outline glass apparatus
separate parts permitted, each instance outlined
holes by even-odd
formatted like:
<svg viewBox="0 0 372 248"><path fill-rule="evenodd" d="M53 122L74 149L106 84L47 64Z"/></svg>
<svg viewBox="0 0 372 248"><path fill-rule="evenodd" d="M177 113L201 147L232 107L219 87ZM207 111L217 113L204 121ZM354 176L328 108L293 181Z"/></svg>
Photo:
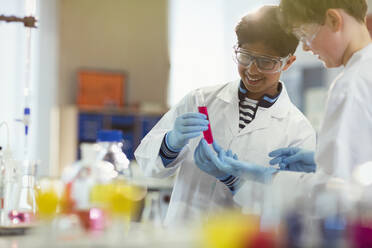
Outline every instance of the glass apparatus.
<svg viewBox="0 0 372 248"><path fill-rule="evenodd" d="M198 106L198 110L200 114L201 113L207 116L207 120L209 121L208 111L206 106L203 94L200 89L196 91L196 105ZM210 125L210 122L208 125L208 129L205 131L203 131L203 135L208 144L212 144L213 142L213 137Z"/></svg>
<svg viewBox="0 0 372 248"><path fill-rule="evenodd" d="M122 175L128 178L132 178L132 171L129 165L130 163L127 157L122 149L124 144L123 143L123 135L122 131L118 130L100 130L97 135L97 142L103 149L103 155L102 153L103 158L102 160L112 163L116 172L120 175Z"/></svg>

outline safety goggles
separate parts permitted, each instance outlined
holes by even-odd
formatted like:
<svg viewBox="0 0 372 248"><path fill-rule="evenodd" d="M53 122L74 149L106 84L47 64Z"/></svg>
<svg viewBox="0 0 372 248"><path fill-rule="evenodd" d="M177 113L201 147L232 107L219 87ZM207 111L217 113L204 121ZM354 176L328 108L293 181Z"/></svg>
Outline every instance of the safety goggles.
<svg viewBox="0 0 372 248"><path fill-rule="evenodd" d="M290 53L287 57L278 57L263 55L258 55L247 50L241 48L236 45L235 47L234 45L234 58L235 62L244 67L245 67L249 68L254 62L259 72L264 73L276 73L282 70L291 55Z"/></svg>
<svg viewBox="0 0 372 248"><path fill-rule="evenodd" d="M304 24L298 27L294 27L292 30L293 35L300 41L307 46L310 47L314 39L315 39L321 28L321 25L317 24Z"/></svg>

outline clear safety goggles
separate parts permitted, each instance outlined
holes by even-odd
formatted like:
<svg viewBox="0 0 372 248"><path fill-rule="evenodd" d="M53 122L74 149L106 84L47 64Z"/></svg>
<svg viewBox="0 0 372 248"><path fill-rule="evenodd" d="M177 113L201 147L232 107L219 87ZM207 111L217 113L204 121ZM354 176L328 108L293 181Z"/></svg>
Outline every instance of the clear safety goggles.
<svg viewBox="0 0 372 248"><path fill-rule="evenodd" d="M321 25L317 24L304 24L298 27L294 27L292 30L293 35L300 41L307 46L310 47L314 39L315 39L321 28Z"/></svg>
<svg viewBox="0 0 372 248"><path fill-rule="evenodd" d="M258 55L247 50L241 48L236 45L235 47L234 45L234 58L235 62L244 67L250 68L249 67L253 64L251 63L255 63L257 70L261 72L262 73L276 73L282 70L286 64L291 55L290 53L287 57L278 57L263 55Z"/></svg>

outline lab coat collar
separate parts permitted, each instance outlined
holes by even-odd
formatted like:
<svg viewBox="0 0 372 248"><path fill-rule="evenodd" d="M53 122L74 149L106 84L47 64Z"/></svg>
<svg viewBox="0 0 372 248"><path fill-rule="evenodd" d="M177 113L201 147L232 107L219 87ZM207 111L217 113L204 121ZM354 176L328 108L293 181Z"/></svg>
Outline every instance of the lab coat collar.
<svg viewBox="0 0 372 248"><path fill-rule="evenodd" d="M281 81L282 86L282 90L280 95L276 102L272 106L268 108L262 107L258 107L255 119L240 131L238 135L243 135L255 131L262 129L270 128L273 118L279 119L284 118L288 114L291 103L289 98L285 86Z"/></svg>
<svg viewBox="0 0 372 248"><path fill-rule="evenodd" d="M266 111L270 112L270 114L271 116L279 119L282 118L286 117L289 111L292 104L289 97L284 83L283 82L279 82L282 84L282 91L279 97L275 103L271 107L266 109Z"/></svg>
<svg viewBox="0 0 372 248"><path fill-rule="evenodd" d="M282 84L282 91L277 100L270 108L263 108L259 107L259 109L265 109L265 111L269 112L271 116L278 118L284 118L287 114L289 110L291 104L292 104L290 100L285 86L283 82L279 82ZM237 80L230 83L217 95L217 97L226 102L232 104L239 104L238 93L240 81L241 80Z"/></svg>
<svg viewBox="0 0 372 248"><path fill-rule="evenodd" d="M236 80L227 84L227 87L223 88L219 94L218 93L217 97L224 101L228 103L238 103L238 92L239 88L240 80Z"/></svg>
<svg viewBox="0 0 372 248"><path fill-rule="evenodd" d="M372 58L372 43L370 43L370 44L366 46L360 50L354 53L349 60L346 65L345 68L351 67L354 64L360 60L364 60L367 59Z"/></svg>
<svg viewBox="0 0 372 248"><path fill-rule="evenodd" d="M281 93L282 89L282 83L279 83L277 89L279 91L278 93L274 95L264 94L258 102L258 106L262 107L267 108L271 107L276 101L279 97ZM240 101L243 101L247 99L246 93L249 91L247 90L241 79L239 85L239 87L238 96Z"/></svg>
<svg viewBox="0 0 372 248"><path fill-rule="evenodd" d="M239 102L238 93L240 80L239 80L230 83L216 96L222 100L231 105L231 107L226 109L227 111L224 112L225 118L232 120L230 127L230 129L234 136L243 134L254 131L260 129L268 128L271 122L271 118L278 118L278 119L286 117L292 104L290 100L284 83L280 82L282 85L282 91L279 97L275 103L270 108L266 108L258 107L258 112L255 119L252 122L239 132Z"/></svg>

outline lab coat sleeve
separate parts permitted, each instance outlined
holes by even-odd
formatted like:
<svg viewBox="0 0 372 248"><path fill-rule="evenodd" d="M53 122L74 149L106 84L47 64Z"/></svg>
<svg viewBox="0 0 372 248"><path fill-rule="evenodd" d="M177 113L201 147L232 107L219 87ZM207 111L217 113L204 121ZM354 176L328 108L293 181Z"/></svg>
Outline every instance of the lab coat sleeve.
<svg viewBox="0 0 372 248"><path fill-rule="evenodd" d="M193 93L191 93L186 96L174 107L169 110L159 121L154 127L143 139L134 154L137 161L143 172L146 176L160 178L164 178L173 175L182 164L185 159L190 152L189 144L185 146L178 155L177 158L165 167L159 155L160 148L165 134L172 129L176 118L180 115L189 112L197 112L194 101Z"/></svg>
<svg viewBox="0 0 372 248"><path fill-rule="evenodd" d="M249 181L242 182L240 187L234 196L234 201L239 205L245 208L254 208L254 200L251 195L252 195L252 187L254 187L254 190L260 190L260 192L266 192L266 190L275 190L277 191L281 189L280 186L286 187L285 185L290 185L301 191L297 186L300 181L304 180L308 173L289 173L281 171L275 175L273 180L272 185L280 185L275 188L270 185L265 185ZM292 121L290 125L288 130L292 130L288 135L290 141L288 145L290 147L298 147L309 150L315 151L316 145L316 134L314 129L307 119L295 108L292 113L290 113L294 121ZM270 195L274 197L276 193L270 193Z"/></svg>
<svg viewBox="0 0 372 248"><path fill-rule="evenodd" d="M364 80L353 77L352 87L345 89L340 87L344 85L342 81L336 84L333 94L330 95L324 124L319 136L319 145L315 159L318 166L323 168L327 173L345 180L349 180L355 167L364 163L372 160L372 155L371 151L372 143L372 133L371 129L372 117L371 105L369 104L371 96L370 84L366 83L371 78Z"/></svg>
<svg viewBox="0 0 372 248"><path fill-rule="evenodd" d="M368 84L364 83L367 81L353 76L353 87L347 88L342 81L337 83L330 93L323 125L319 135L319 141L315 158L317 165L317 169L316 173L304 173L285 171L278 172L273 178L272 183L265 188L273 195L280 196L280 201L277 203L284 208L291 206L300 195L307 194L313 190L316 185L324 184L332 179L340 179L348 182L351 178L353 170L356 166L372 160L371 150L372 144L370 123L372 123L372 116L370 108L366 103L370 98ZM242 201L245 192L241 189L235 196L236 199Z"/></svg>
<svg viewBox="0 0 372 248"><path fill-rule="evenodd" d="M300 116L299 120L291 123L292 127L289 128L288 135L291 137L290 140L288 147L298 147L303 149L315 151L316 147L316 133L313 127L307 119L301 112L296 115ZM298 112L300 111L296 109L294 111Z"/></svg>

